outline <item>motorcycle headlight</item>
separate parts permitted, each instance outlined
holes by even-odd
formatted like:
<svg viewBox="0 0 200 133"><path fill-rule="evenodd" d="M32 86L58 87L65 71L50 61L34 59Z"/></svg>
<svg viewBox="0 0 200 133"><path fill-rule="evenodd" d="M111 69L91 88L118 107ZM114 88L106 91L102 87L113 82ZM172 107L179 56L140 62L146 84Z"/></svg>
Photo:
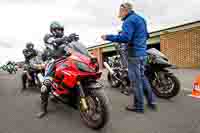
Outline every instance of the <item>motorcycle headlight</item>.
<svg viewBox="0 0 200 133"><path fill-rule="evenodd" d="M39 70L43 69L45 66L42 64L34 64L34 67Z"/></svg>
<svg viewBox="0 0 200 133"><path fill-rule="evenodd" d="M77 68L81 71L88 72L94 72L94 70L90 68L89 67L89 66L84 63L80 62L76 62L76 64Z"/></svg>
<svg viewBox="0 0 200 133"><path fill-rule="evenodd" d="M40 65L38 65L38 69L41 70L42 68L42 66Z"/></svg>

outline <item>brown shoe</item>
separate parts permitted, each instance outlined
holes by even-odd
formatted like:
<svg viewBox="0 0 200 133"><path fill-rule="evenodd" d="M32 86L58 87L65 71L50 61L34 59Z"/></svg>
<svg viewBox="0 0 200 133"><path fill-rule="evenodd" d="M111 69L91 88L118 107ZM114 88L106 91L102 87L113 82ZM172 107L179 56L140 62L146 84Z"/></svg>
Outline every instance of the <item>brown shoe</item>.
<svg viewBox="0 0 200 133"><path fill-rule="evenodd" d="M147 104L148 108L154 111L157 111L158 110L157 105L158 104L148 104L148 106Z"/></svg>
<svg viewBox="0 0 200 133"><path fill-rule="evenodd" d="M144 110L140 109L137 109L136 107L129 105L125 108L127 111L130 111L138 113L144 113Z"/></svg>

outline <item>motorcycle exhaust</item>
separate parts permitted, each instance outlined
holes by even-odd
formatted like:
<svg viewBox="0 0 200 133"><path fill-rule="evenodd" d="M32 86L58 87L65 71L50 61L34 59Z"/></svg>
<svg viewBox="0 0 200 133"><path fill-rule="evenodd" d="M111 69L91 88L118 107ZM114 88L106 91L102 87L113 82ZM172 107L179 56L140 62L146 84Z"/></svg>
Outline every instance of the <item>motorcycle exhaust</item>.
<svg viewBox="0 0 200 133"><path fill-rule="evenodd" d="M114 73L114 72L110 66L109 66L107 62L105 62L103 63L106 68L111 74L112 76Z"/></svg>
<svg viewBox="0 0 200 133"><path fill-rule="evenodd" d="M41 84L42 82L43 84L44 78L41 73L38 73L37 76Z"/></svg>

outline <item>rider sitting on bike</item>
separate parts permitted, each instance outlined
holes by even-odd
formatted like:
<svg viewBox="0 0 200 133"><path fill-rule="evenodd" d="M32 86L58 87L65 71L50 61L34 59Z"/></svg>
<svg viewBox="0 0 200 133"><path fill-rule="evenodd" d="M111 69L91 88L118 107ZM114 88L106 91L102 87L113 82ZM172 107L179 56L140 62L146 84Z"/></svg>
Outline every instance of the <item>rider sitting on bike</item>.
<svg viewBox="0 0 200 133"><path fill-rule="evenodd" d="M50 24L50 34L46 34L44 38L44 41L48 51L49 50L50 50L52 54L51 57L56 60L56 59L60 58L66 54L63 50L59 49L59 46L66 43L66 42L70 42L70 37L64 36L64 26L60 24L61 23L55 21ZM36 117L41 118L47 114L47 110L49 94L52 80L52 78L54 74L54 69L56 61L55 63L55 61L48 64L47 72L45 74L44 80L43 84L41 88L41 110ZM73 35L75 35L74 33Z"/></svg>
<svg viewBox="0 0 200 133"><path fill-rule="evenodd" d="M23 51L23 54L25 58L25 63L29 63L30 62L30 58L31 59L36 56L37 56L37 52L34 48L34 44L32 42L28 42L26 45L26 47Z"/></svg>
<svg viewBox="0 0 200 133"><path fill-rule="evenodd" d="M37 52L34 48L34 44L32 42L28 42L26 45L26 47L23 51L23 54L25 58L25 66L29 67L28 66L30 65L30 61L33 57L37 56ZM23 74L22 78L23 84L23 89L26 89L26 84L25 86L27 77L26 75L28 74ZM27 68L25 69L28 69L28 73L32 76L30 77L33 77L32 72L33 71L31 71ZM32 84L34 84L33 81Z"/></svg>

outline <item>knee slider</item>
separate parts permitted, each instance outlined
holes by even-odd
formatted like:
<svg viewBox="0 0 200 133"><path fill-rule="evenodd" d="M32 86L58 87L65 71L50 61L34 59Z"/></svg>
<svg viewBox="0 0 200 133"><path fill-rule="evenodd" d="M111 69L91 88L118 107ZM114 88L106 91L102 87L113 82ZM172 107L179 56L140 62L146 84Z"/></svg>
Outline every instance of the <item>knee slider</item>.
<svg viewBox="0 0 200 133"><path fill-rule="evenodd" d="M43 93L47 92L47 86L43 85L42 85L41 89L41 93Z"/></svg>
<svg viewBox="0 0 200 133"><path fill-rule="evenodd" d="M43 85L47 86L45 87L50 87L51 85L51 81L49 80L44 80Z"/></svg>

